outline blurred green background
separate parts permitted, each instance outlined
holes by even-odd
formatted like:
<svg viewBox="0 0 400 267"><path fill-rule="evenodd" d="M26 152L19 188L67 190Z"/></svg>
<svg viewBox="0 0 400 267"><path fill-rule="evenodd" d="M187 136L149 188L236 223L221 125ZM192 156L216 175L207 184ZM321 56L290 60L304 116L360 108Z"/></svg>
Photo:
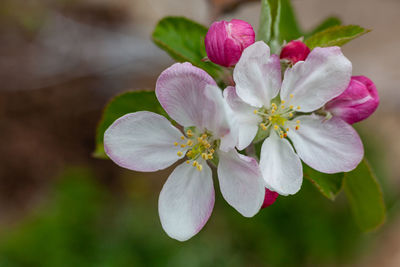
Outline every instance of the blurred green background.
<svg viewBox="0 0 400 267"><path fill-rule="evenodd" d="M3 141L0 150L0 266L305 266L400 266L399 173L400 144L396 134L400 129L398 115L400 64L398 49L400 42L400 36L392 31L399 26L400 2L394 0L370 1L293 0L300 22L306 30L329 15L339 15L345 24L358 24L375 30L371 33L345 46L344 53L353 61L354 75L364 74L375 81L381 96L381 106L371 118L357 126L363 138L367 155L383 187L388 216L386 224L373 233L363 234L356 226L343 193L333 202L322 196L308 180L304 180L302 191L294 196L277 198L277 202L251 219L244 218L225 202L216 187L216 204L209 222L197 236L183 243L170 239L162 230L157 211L158 194L171 169L155 173L137 173L124 170L109 161L92 158L95 128L103 107L111 96L129 89L152 89L160 72L173 62L150 42L150 34L157 20L167 15L183 15L207 25L214 19L237 17L258 25L259 1L219 0L192 0L183 2L171 0L103 0L99 1L87 0L2 0L0 7L0 136Z"/></svg>

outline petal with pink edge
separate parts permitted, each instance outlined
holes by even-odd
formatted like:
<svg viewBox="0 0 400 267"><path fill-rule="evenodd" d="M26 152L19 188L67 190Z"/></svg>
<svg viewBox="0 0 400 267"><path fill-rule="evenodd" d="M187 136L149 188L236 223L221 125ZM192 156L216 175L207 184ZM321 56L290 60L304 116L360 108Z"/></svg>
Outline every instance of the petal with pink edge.
<svg viewBox="0 0 400 267"><path fill-rule="evenodd" d="M144 111L131 113L124 116L115 121L106 131L104 135L104 145L106 154L116 163L122 167L132 170L145 172L150 171L155 171L166 168L184 156L186 150L174 145L174 142L179 142L182 135L180 131L176 128L164 117L155 113ZM182 151L182 156L177 155L177 151Z"/></svg>
<svg viewBox="0 0 400 267"><path fill-rule="evenodd" d="M159 197L159 214L162 226L166 233L171 237L180 241L186 241L198 233L206 223L211 215L214 204L215 197L211 170L206 162L202 162L203 167L202 171L199 171L190 164L184 163L180 164L171 174L163 187Z"/></svg>
<svg viewBox="0 0 400 267"><path fill-rule="evenodd" d="M300 158L309 166L323 173L330 173L347 172L355 169L363 157L364 152L363 145L357 132L348 124L342 120L334 117L329 120L325 120L324 117L314 115L308 116L301 116L297 118L300 122L300 127L298 131L289 131L288 134Z"/></svg>
<svg viewBox="0 0 400 267"><path fill-rule="evenodd" d="M254 158L249 157L239 154L235 149L228 152L218 151L219 161L218 170L218 176L221 192L226 201L240 213L246 217L253 217L260 209L264 201L265 189L265 185L258 164Z"/></svg>
<svg viewBox="0 0 400 267"><path fill-rule="evenodd" d="M244 50L241 57L234 70L233 77L236 84L236 90L238 95L242 100L251 105L256 107L260 107L264 106L268 108L270 105L270 100L276 96L281 86L281 69L280 60L277 55L270 55L270 49L264 42L260 41L248 47Z"/></svg>
<svg viewBox="0 0 400 267"><path fill-rule="evenodd" d="M211 85L217 86L215 82L210 75L201 69L194 66L187 62L185 63L176 63L161 73L156 84L156 95L161 105L169 115L169 116L181 125L186 127L191 126L195 126L202 129L207 126L207 122L211 118L207 117L210 112L216 112L215 102L205 95L206 86Z"/></svg>
<svg viewBox="0 0 400 267"><path fill-rule="evenodd" d="M271 132L271 134L264 142L261 149L260 162L260 168L267 188L280 194L281 195L289 195L297 193L301 189L303 173L301 161L294 151L288 140L280 138L275 132Z"/></svg>
<svg viewBox="0 0 400 267"><path fill-rule="evenodd" d="M252 141L255 137L258 130L258 126L262 119L262 118L254 113L254 108L241 100L238 96L234 87L230 86L224 90L224 96L228 104L233 112L233 116L231 118L233 122L233 131L237 131L237 149L241 150L247 147Z"/></svg>
<svg viewBox="0 0 400 267"><path fill-rule="evenodd" d="M292 105L301 107L300 111L305 112L310 112L316 110L321 107L327 102L340 94L346 89L351 77L352 67L351 63L342 53L339 47L328 47L324 48L315 48L308 56L306 60L297 62L293 67L286 70L280 94L281 99Z"/></svg>

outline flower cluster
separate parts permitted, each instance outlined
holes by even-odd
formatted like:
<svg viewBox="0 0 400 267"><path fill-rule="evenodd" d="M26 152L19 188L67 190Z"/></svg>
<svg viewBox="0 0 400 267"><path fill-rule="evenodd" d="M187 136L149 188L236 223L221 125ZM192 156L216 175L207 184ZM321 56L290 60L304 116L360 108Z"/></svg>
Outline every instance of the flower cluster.
<svg viewBox="0 0 400 267"><path fill-rule="evenodd" d="M377 107L379 100L375 86L368 78L361 76L351 77L352 65L338 47L315 48L311 50L300 40L290 42L282 48L280 55L271 54L268 45L261 41L255 42L253 29L248 23L238 20L216 22L211 26L204 41L209 60L226 67L234 66L233 73L234 86L229 86L222 91L210 75L189 63L176 63L161 73L156 84L156 96L169 117L180 126L174 126L166 117L147 111L141 111L125 115L114 122L104 134L105 151L114 162L127 169L145 172L155 171L167 168L182 159L170 175L163 187L159 197L159 214L162 226L168 235L180 241L187 240L200 231L210 217L214 204L214 190L211 166L215 166L221 192L225 200L243 216L252 217L261 209L274 203L278 195L292 195L300 190L303 177L302 162L318 171L326 173L348 172L354 169L363 158L363 145L357 133L350 124L363 120L373 113ZM259 160L251 153L245 153L245 148L251 148L255 142L262 142Z"/></svg>

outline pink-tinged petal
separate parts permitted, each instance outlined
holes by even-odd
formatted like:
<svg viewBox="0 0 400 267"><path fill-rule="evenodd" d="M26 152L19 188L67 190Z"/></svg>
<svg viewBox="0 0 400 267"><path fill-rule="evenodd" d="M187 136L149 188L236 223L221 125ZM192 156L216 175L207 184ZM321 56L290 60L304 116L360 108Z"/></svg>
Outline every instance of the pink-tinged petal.
<svg viewBox="0 0 400 267"><path fill-rule="evenodd" d="M263 204L261 208L265 208L272 205L276 200L279 195L279 194L275 192L270 190L267 188L265 188L265 196Z"/></svg>
<svg viewBox="0 0 400 267"><path fill-rule="evenodd" d="M288 134L300 158L309 166L323 173L330 173L347 172L355 169L363 157L364 152L362 143L358 134L351 126L339 118L334 118L326 121L324 117L313 115L305 115L297 118L300 122L300 127L298 131L290 130Z"/></svg>
<svg viewBox="0 0 400 267"><path fill-rule="evenodd" d="M186 241L198 233L206 223L211 215L215 199L211 168L204 162L202 162L203 168L201 172L190 164L184 163L180 164L171 174L163 187L159 197L159 214L162 226L166 233L171 237L180 241Z"/></svg>
<svg viewBox="0 0 400 267"><path fill-rule="evenodd" d="M254 108L241 100L236 93L235 87L229 86L224 91L224 96L232 111L233 111L233 116L230 118L233 122L233 131L237 131L237 149L241 150L247 147L252 141L255 137L258 130L258 126L262 119L259 115L254 114Z"/></svg>
<svg viewBox="0 0 400 267"><path fill-rule="evenodd" d="M229 109L228 105L224 99L222 91L216 86L211 85L207 85L204 92L206 96L211 103L214 103L214 107L212 108L205 109L203 115L205 119L203 124L205 128L212 132L215 137L223 139L230 133L230 124L228 118ZM235 147L235 143L231 143L231 148Z"/></svg>
<svg viewBox="0 0 400 267"><path fill-rule="evenodd" d="M301 161L294 151L288 140L280 138L275 132L271 132L271 134L264 142L261 149L260 162L260 168L267 188L280 194L281 195L290 195L296 193L301 189L303 174Z"/></svg>
<svg viewBox="0 0 400 267"><path fill-rule="evenodd" d="M280 95L281 99L301 108L300 112L310 112L316 110L321 107L327 102L333 98L341 94L346 88L350 80L352 68L351 62L343 55L339 47L328 47L326 48L315 48L308 56L306 60L297 62L293 67L286 70ZM292 99L289 95L293 95Z"/></svg>
<svg viewBox="0 0 400 267"><path fill-rule="evenodd" d="M215 111L215 102L209 99L205 94L206 87L210 85L217 86L213 78L200 68L195 67L189 63L176 63L161 73L156 84L156 93L158 100L169 116L181 125L186 127L195 126L203 129L210 118L208 116L209 112Z"/></svg>
<svg viewBox="0 0 400 267"><path fill-rule="evenodd" d="M380 102L378 93L376 88L373 82L368 78L364 76L353 76L346 90L342 94L328 102L325 106L325 109L330 111L333 115L339 117L348 123L351 124L361 121L369 117L377 108Z"/></svg>
<svg viewBox="0 0 400 267"><path fill-rule="evenodd" d="M218 176L221 192L226 201L240 213L246 217L252 217L259 211L264 200L265 186L258 164L254 158L248 157L240 154L234 149L228 152L218 151L219 161L218 170Z"/></svg>
<svg viewBox="0 0 400 267"><path fill-rule="evenodd" d="M277 95L281 86L281 67L279 57L276 55L270 55L270 49L264 42L260 41L248 47L244 50L241 57L234 70L233 77L236 84L236 90L237 94L242 100L251 105L256 107L260 107L264 106L268 108L270 105L270 100Z"/></svg>
<svg viewBox="0 0 400 267"><path fill-rule="evenodd" d="M104 145L106 154L117 164L122 167L132 170L146 172L161 170L171 165L179 159L183 157L186 152L187 148L183 149L173 144L180 141L181 132L176 128L164 117L155 113L144 111L139 112L131 113L124 116L115 121L106 131L104 135ZM177 155L177 151L183 151L182 156Z"/></svg>

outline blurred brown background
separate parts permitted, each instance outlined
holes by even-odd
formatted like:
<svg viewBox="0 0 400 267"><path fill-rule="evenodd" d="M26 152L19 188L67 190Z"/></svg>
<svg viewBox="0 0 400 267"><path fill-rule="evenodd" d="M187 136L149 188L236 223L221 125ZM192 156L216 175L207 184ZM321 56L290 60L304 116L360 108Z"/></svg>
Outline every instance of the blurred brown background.
<svg viewBox="0 0 400 267"><path fill-rule="evenodd" d="M150 34L159 19L167 15L182 15L207 25L216 19L240 18L249 22L256 27L258 23L259 1L219 0L57 0L1 0L0 8L0 141L0 225L13 225L30 213L45 197L49 189L49 183L65 165L84 164L92 166L103 183L118 192L122 185L120 180L115 178L115 173L121 171L111 162L93 159L91 153L94 147L94 132L103 107L111 96L129 89L152 89L160 72L173 62L168 56L151 43ZM388 178L385 182L396 194L400 184L400 119L400 87L400 0L293 0L299 22L306 31L331 14L340 17L344 24L358 24L374 31L346 45L343 49L345 54L353 63L353 75L366 75L375 82L381 97L381 104L376 114L359 126L362 132L380 145L380 154L373 157L381 159L382 167ZM400 266L400 217L394 216L380 235L372 253L360 259L359 266ZM160 188L163 178L159 178L159 184L155 187Z"/></svg>

